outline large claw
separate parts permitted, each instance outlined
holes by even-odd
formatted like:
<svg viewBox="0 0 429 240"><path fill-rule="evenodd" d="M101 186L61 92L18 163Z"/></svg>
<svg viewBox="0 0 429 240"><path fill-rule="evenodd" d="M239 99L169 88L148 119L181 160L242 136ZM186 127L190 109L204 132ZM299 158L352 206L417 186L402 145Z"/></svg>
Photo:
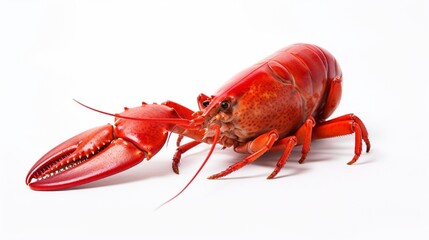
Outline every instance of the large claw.
<svg viewBox="0 0 429 240"><path fill-rule="evenodd" d="M110 124L88 130L69 139L56 147L43 156L31 169L26 178L26 182L33 190L57 190L76 186L94 181L117 173L127 169L139 163L145 158L149 159L161 149L165 142L168 136L168 131L172 129L172 124L140 121L118 118L115 121L114 126ZM164 105L152 104L144 104L139 107L126 109L120 116L134 117L157 118L178 118L175 110Z"/></svg>

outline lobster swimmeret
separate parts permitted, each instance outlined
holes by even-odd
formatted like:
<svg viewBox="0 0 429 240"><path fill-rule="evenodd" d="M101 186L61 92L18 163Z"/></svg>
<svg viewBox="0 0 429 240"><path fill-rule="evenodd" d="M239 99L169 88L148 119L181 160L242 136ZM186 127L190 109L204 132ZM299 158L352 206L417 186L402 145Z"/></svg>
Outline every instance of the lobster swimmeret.
<svg viewBox="0 0 429 240"><path fill-rule="evenodd" d="M209 158L215 145L219 144L225 147L232 147L236 152L248 154L245 158L232 165L225 170L209 177L211 179L221 178L256 160L267 151L283 151L273 171L267 178L274 178L285 164L293 148L297 145L302 145L301 164L306 159L312 140L355 133L355 143L354 156L347 164L353 164L362 153L362 139L366 145L366 151L370 151L370 144L365 126L357 116L349 114L330 120L325 120L334 112L340 101L342 90L342 72L334 57L324 49L311 44L295 44L280 50L262 61L241 72L224 85L212 96L201 94L197 98L199 110L195 112L177 103L170 101L160 104L146 104L133 108L126 108L123 113L115 114L115 123L91 129L75 136L54 148L46 154L32 167L27 176L26 182L33 190L57 190L77 186L112 175L127 169L141 162L144 158L149 159L161 149L167 140L170 131L179 134L177 151L173 158L173 170L177 173L182 154L201 143L213 144L204 164ZM179 144L183 137L188 137L193 140L183 145Z"/></svg>

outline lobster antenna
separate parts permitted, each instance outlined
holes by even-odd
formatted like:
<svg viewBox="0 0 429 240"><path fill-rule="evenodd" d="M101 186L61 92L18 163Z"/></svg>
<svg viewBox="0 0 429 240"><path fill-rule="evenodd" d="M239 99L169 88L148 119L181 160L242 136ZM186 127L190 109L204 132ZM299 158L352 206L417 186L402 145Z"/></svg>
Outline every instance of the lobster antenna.
<svg viewBox="0 0 429 240"><path fill-rule="evenodd" d="M172 129L169 133L166 141L166 147L168 147L169 142L171 138L172 134L176 128L177 126L178 125L174 125Z"/></svg>
<svg viewBox="0 0 429 240"><path fill-rule="evenodd" d="M73 99L75 102L82 106L91 110L102 114L111 116L119 118L132 120L141 121L155 121L165 123L177 124L182 125L190 125L191 121L191 120L186 119L174 118L142 118L134 117L124 116L120 114L115 114L100 110L94 108L84 104L75 99Z"/></svg>
<svg viewBox="0 0 429 240"><path fill-rule="evenodd" d="M191 179L180 192L179 192L174 196L156 208L156 210L160 209L162 207L175 199L185 191L188 187L194 180L203 168L207 162L213 152L216 145L219 139L220 133L220 127L216 125L214 127L215 133L214 140L213 138L213 143L205 159L197 171Z"/></svg>

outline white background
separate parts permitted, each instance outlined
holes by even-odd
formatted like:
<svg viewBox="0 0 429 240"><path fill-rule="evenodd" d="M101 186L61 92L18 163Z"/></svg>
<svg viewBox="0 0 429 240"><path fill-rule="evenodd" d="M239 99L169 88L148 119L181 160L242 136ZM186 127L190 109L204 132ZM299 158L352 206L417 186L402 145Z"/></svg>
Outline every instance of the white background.
<svg viewBox="0 0 429 240"><path fill-rule="evenodd" d="M181 239L245 239L251 237L259 239L390 239L429 239L428 172L427 140L428 104L429 6L425 0L389 1L215 1L209 4L198 1L136 1L1 1L0 6L0 106L1 112L0 239L85 239L90 237L100 239L158 239L167 237ZM24 183L27 172L39 157L60 142L88 128L112 122L112 118L92 112L77 105L72 99L76 98L92 106L112 112L120 112L124 106L138 106L141 101L154 102L174 100L196 110L196 96L201 92L212 94L234 74L279 49L295 42L315 43L327 49L336 56L342 67L344 75L343 99L334 116L352 112L361 117L368 127L373 147L369 154L363 154L355 166L346 166L353 154L353 136L315 142L305 164L298 164L299 148L295 151L277 179L269 181L264 178L271 173L279 154L270 154L222 180L206 180L207 176L220 171L244 156L218 148L205 168L187 191L172 203L156 211L156 207L175 194L189 181L207 152L208 146L201 146L184 156L180 176L171 172L171 158L175 149L174 140L151 160L123 173L73 190L52 192L31 191Z"/></svg>

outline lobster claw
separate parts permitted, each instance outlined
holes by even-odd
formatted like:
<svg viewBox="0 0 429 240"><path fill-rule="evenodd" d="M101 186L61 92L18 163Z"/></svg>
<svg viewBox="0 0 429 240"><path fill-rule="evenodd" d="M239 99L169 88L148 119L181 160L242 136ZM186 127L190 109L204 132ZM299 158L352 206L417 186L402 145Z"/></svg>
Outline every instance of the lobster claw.
<svg viewBox="0 0 429 240"><path fill-rule="evenodd" d="M166 141L168 136L168 132L173 126L167 123L144 122L120 118L116 118L114 126L109 124L91 129L81 133L60 144L47 153L38 161L34 165L30 170L26 178L26 182L29 187L34 190L56 190L68 188L91 182L120 172L132 167L141 162L144 158L149 159L160 150ZM143 103L142 106L134 108L127 108L120 116L155 118L159 117L168 118L178 118L177 114L173 109L163 105Z"/></svg>
<svg viewBox="0 0 429 240"><path fill-rule="evenodd" d="M138 149L132 144L122 139L114 139L113 134L113 126L109 124L105 126L94 128L77 135L61 144L42 157L31 169L26 178L26 182L33 190L55 190L67 188L91 182L117 173L127 169L141 162L145 156L144 152Z"/></svg>

